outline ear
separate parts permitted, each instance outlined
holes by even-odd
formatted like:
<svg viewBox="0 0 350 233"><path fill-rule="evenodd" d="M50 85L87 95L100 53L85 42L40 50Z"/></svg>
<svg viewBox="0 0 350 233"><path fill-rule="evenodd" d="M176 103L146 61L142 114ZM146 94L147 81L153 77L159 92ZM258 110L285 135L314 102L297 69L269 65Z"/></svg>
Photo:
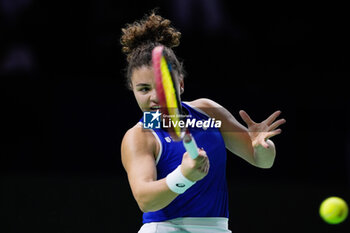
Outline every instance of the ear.
<svg viewBox="0 0 350 233"><path fill-rule="evenodd" d="M182 76L180 79L179 86L180 84L180 95L183 94L184 90L184 81Z"/></svg>

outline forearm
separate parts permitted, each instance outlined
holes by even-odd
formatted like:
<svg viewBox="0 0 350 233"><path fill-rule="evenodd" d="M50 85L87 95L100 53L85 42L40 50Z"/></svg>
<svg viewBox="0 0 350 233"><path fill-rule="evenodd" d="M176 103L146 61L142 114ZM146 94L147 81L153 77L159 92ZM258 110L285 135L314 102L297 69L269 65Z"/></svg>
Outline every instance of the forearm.
<svg viewBox="0 0 350 233"><path fill-rule="evenodd" d="M271 140L267 140L266 142L269 146L268 148L262 147L264 146L259 145L256 147L254 147L254 162L257 167L264 168L271 168L274 162L276 152L274 144Z"/></svg>
<svg viewBox="0 0 350 233"><path fill-rule="evenodd" d="M156 211L165 207L171 203L179 194L175 193L169 189L166 183L166 178L162 178L164 179L149 182L145 182L138 185L139 189L135 190L134 196L140 208L143 212L147 212Z"/></svg>

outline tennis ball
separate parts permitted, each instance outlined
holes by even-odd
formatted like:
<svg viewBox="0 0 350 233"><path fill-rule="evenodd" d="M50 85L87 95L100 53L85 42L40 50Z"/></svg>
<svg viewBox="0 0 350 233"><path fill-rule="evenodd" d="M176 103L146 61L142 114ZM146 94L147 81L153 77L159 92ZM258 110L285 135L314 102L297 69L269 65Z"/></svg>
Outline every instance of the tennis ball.
<svg viewBox="0 0 350 233"><path fill-rule="evenodd" d="M342 222L347 218L348 212L348 207L346 202L342 199L338 197L329 197L322 202L320 206L319 212L322 219L326 222L330 224L338 224Z"/></svg>

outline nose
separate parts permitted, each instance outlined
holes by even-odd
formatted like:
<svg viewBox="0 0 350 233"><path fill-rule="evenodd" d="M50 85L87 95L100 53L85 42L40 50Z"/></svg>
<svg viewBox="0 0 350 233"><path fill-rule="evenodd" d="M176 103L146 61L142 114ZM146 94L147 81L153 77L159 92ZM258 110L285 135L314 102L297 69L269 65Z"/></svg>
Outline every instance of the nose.
<svg viewBox="0 0 350 233"><path fill-rule="evenodd" d="M158 104L158 98L157 93L155 89L152 89L150 96L150 101Z"/></svg>

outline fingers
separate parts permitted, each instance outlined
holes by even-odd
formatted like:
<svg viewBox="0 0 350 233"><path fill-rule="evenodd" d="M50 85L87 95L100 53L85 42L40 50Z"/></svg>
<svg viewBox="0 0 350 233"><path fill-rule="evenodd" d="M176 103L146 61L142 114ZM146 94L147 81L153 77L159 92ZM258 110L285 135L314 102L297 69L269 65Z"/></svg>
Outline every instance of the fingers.
<svg viewBox="0 0 350 233"><path fill-rule="evenodd" d="M277 111L276 111L267 118L264 122L265 123L268 125L269 125L273 122L274 122L277 117L281 114L281 111L279 110Z"/></svg>
<svg viewBox="0 0 350 233"><path fill-rule="evenodd" d="M198 149L198 156L194 159L191 158L188 152L185 152L184 154L184 158L185 158L190 161L191 161L195 162L193 163L195 167L197 167L201 165L206 161L204 160L208 160L208 157L205 150L201 149Z"/></svg>
<svg viewBox="0 0 350 233"><path fill-rule="evenodd" d="M277 117L281 114L281 111L278 110L268 117L264 122L268 125L269 125L268 130L269 131L266 136L266 140L281 133L283 131L280 129L276 129L280 126L286 122L286 120L284 119L280 119L276 121L275 121Z"/></svg>
<svg viewBox="0 0 350 233"><path fill-rule="evenodd" d="M206 163L204 163L204 165L200 168L201 172L203 172L204 174L208 174L210 165L209 161L208 159Z"/></svg>
<svg viewBox="0 0 350 233"><path fill-rule="evenodd" d="M198 149L198 156L193 160L196 161L197 163L201 163L207 156L206 152L202 149Z"/></svg>
<svg viewBox="0 0 350 233"><path fill-rule="evenodd" d="M199 149L199 154L197 158L195 159L197 163L197 166L196 166L199 171L206 174L208 173L210 165L208 157L205 150L201 149Z"/></svg>
<svg viewBox="0 0 350 233"><path fill-rule="evenodd" d="M276 130L271 131L267 133L266 132L265 139L266 140L281 133L283 131L280 129L278 129Z"/></svg>
<svg viewBox="0 0 350 233"><path fill-rule="evenodd" d="M264 148L268 149L269 147L269 146L265 140L264 140L260 143Z"/></svg>
<svg viewBox="0 0 350 233"><path fill-rule="evenodd" d="M246 123L248 127L256 123L250 118L250 117L244 110L240 110L239 113L244 122Z"/></svg>
<svg viewBox="0 0 350 233"><path fill-rule="evenodd" d="M285 123L287 121L284 119L280 119L270 125L268 129L269 129L269 131L275 130L277 128L281 125Z"/></svg>
<svg viewBox="0 0 350 233"><path fill-rule="evenodd" d="M268 139L281 133L283 131L280 129L278 129L267 133L266 134L264 138L259 140L258 144L259 144L265 148L267 149L269 148L269 144L267 142Z"/></svg>
<svg viewBox="0 0 350 233"><path fill-rule="evenodd" d="M203 148L199 148L198 151L199 155L206 156L207 156L206 152Z"/></svg>
<svg viewBox="0 0 350 233"><path fill-rule="evenodd" d="M192 159L187 152L184 153L182 162L181 163L181 171L184 176L188 179L192 181L197 181L203 179L208 173L210 167L209 160L209 159L206 153L203 149L198 149L198 156L196 159Z"/></svg>

